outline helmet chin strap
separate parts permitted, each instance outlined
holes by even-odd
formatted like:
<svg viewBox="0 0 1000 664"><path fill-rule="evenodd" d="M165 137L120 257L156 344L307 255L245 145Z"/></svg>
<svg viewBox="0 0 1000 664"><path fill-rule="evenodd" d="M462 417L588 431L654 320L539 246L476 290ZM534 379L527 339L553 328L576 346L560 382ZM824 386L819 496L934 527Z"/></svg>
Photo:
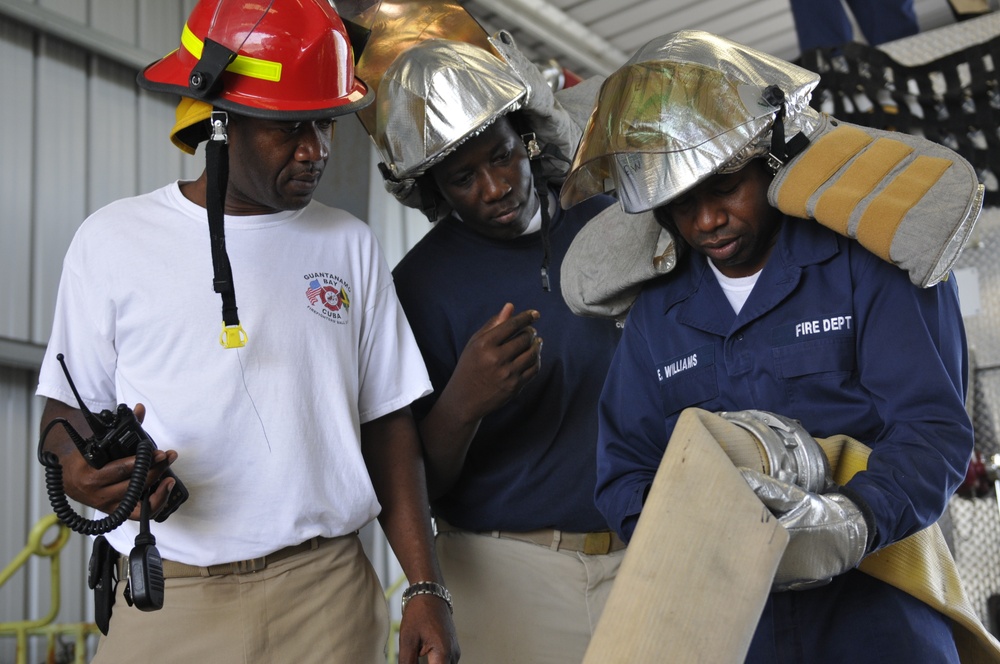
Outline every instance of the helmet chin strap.
<svg viewBox="0 0 1000 664"><path fill-rule="evenodd" d="M550 256L551 250L550 231L551 217L549 209L549 198L547 180L542 174L541 164L539 158L543 152L533 133L522 135L531 165L531 170L541 214L541 236L543 247L543 257L540 271L542 288L546 291L551 291L549 272Z"/></svg>
<svg viewBox="0 0 1000 664"><path fill-rule="evenodd" d="M213 110L211 120L211 136L206 145L206 204L210 235L214 275L214 290L221 295L223 320L220 342L225 348L237 348L245 346L248 338L239 321L231 266L225 246L224 209L228 183L229 166L228 153L228 115L223 111Z"/></svg>
<svg viewBox="0 0 1000 664"><path fill-rule="evenodd" d="M543 290L547 291L551 290L548 270L550 261L551 246L550 235L551 217L549 209L549 194L547 184L543 178L537 182L536 187L541 213L541 234L543 246L543 259L541 267L541 280Z"/></svg>
<svg viewBox="0 0 1000 664"><path fill-rule="evenodd" d="M222 331L219 338L220 344L226 348L239 348L246 345L248 338L239 321L231 265L225 245L224 209L228 184L229 167L228 152L228 113L213 108L210 120L210 135L206 145L206 202L214 275L213 284L215 292L220 294L222 299ZM188 86L194 97L204 100L218 94L222 87L222 74L235 59L237 52L207 37L199 61L189 76Z"/></svg>
<svg viewBox="0 0 1000 664"><path fill-rule="evenodd" d="M786 143L784 121L786 114L786 102L784 92L776 85L769 85L762 93L763 101L778 108L771 129L771 143L767 158L767 166L773 176L776 172L806 148L810 142L803 132L798 133Z"/></svg>
<svg viewBox="0 0 1000 664"><path fill-rule="evenodd" d="M541 235L543 246L543 258L541 268L541 281L543 290L551 291L549 271L551 248L550 234L551 216L549 198L548 178L542 174L541 160L547 158L553 158L567 163L571 161L552 143L547 143L543 148L533 133L528 133L521 136L527 150L531 166L532 174L541 212Z"/></svg>

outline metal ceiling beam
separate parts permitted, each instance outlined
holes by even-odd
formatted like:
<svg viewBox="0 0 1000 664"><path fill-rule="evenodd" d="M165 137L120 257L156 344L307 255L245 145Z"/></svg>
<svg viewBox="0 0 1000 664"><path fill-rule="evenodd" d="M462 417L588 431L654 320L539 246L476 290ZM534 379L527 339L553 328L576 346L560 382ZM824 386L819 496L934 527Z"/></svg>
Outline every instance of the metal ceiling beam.
<svg viewBox="0 0 1000 664"><path fill-rule="evenodd" d="M628 55L561 10L546 1L538 0L475 0L476 4L483 6L510 23L600 74L609 75L628 59Z"/></svg>

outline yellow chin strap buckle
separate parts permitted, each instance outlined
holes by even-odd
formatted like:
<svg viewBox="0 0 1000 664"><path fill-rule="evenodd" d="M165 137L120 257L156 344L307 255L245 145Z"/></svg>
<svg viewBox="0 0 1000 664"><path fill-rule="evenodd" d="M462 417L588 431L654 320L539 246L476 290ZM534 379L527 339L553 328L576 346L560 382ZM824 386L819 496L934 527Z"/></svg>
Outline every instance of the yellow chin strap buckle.
<svg viewBox="0 0 1000 664"><path fill-rule="evenodd" d="M227 349L244 347L248 341L248 337L241 324L237 323L236 325L227 326L223 322L222 331L219 340L221 345Z"/></svg>

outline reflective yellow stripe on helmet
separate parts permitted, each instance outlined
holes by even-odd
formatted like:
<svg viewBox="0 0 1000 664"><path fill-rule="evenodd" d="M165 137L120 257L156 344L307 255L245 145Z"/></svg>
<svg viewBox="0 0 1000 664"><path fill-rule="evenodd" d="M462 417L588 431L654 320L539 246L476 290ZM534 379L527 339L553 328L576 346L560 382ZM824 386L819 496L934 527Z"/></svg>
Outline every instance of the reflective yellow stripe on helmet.
<svg viewBox="0 0 1000 664"><path fill-rule="evenodd" d="M237 55L234 61L227 66L227 71L254 78L276 82L281 81L282 66L280 62L265 60L241 55ZM185 49L198 59L202 57L203 42L185 24L181 37L181 42Z"/></svg>

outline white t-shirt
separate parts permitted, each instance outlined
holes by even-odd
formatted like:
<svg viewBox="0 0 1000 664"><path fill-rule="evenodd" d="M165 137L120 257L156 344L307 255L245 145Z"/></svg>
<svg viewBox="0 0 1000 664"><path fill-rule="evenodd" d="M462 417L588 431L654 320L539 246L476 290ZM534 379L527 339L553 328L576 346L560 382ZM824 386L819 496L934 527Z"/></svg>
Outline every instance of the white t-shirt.
<svg viewBox="0 0 1000 664"><path fill-rule="evenodd" d="M735 278L727 276L720 272L711 260L706 257L708 264L715 275L723 291L734 310L738 315L747 300L759 277L760 271L746 277Z"/></svg>
<svg viewBox="0 0 1000 664"><path fill-rule="evenodd" d="M91 411L141 402L148 409L143 426L160 449L175 449L179 456L172 468L190 492L190 499L164 522L151 524L162 557L198 566L258 557L317 535L331 537L355 531L373 519L380 510L360 450L359 425L405 406L432 389L423 362L398 302L387 265L369 227L349 214L312 201L304 210L257 216L226 216L226 243L232 267L240 320L250 339L244 349L225 349L218 342L222 328L221 299L215 292L206 210L183 197L177 182L152 193L111 203L84 221L65 256L52 334L41 370L37 394L77 406L55 356L62 352L77 387ZM139 525L131 520L107 536L118 552L130 552Z"/></svg>

